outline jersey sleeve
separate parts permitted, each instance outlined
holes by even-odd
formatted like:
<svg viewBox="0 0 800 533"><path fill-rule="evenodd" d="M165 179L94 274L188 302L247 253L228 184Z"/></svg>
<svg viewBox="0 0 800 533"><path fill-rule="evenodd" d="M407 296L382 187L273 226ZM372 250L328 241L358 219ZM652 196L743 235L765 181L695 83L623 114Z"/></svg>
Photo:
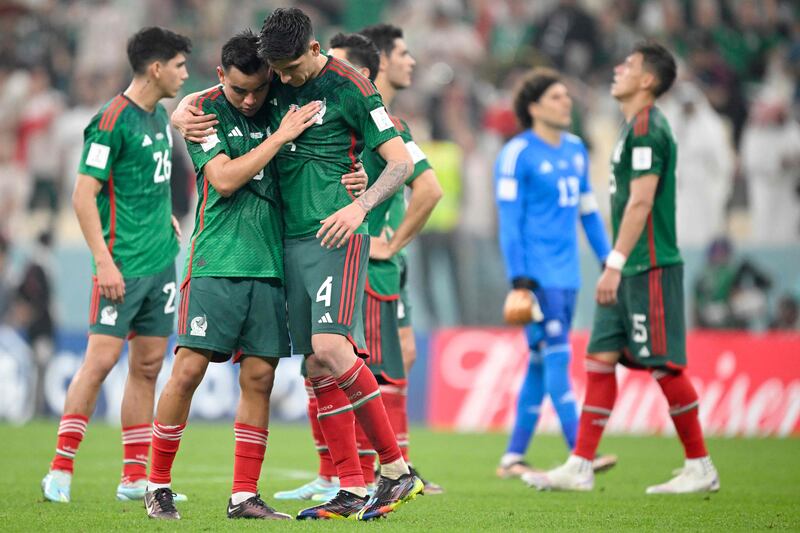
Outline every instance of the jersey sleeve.
<svg viewBox="0 0 800 533"><path fill-rule="evenodd" d="M100 124L104 113L98 113L84 130L84 140L83 151L78 171L79 173L91 176L100 181L108 181L112 170L114 161L119 157L124 141L124 128L101 128Z"/></svg>
<svg viewBox="0 0 800 533"><path fill-rule="evenodd" d="M382 144L399 135L378 93L368 91L354 86L343 88L343 106L349 111L345 116L345 121L363 137L365 145L365 149L374 150Z"/></svg>
<svg viewBox="0 0 800 533"><path fill-rule="evenodd" d="M198 143L190 141L186 142L188 152L195 168L199 172L210 161L219 154L223 153L232 158L226 135L219 133L229 130L224 123L227 115L217 106L213 100L205 99L201 105L201 109L206 113L212 113L217 115L219 122L216 127L216 132L208 136L204 143Z"/></svg>
<svg viewBox="0 0 800 533"><path fill-rule="evenodd" d="M519 277L535 278L534 274L526 271L526 255L522 237L525 211L524 201L528 180L527 169L524 163L524 150L527 146L527 142L523 139L513 139L501 151L496 162L494 174L496 200L498 208L498 226L500 247L504 258L509 281Z"/></svg>
<svg viewBox="0 0 800 533"><path fill-rule="evenodd" d="M400 132L400 135L412 159L414 166L412 173L406 180L406 185L409 185L424 172L432 168L424 152L414 141L407 124L403 121L401 121L402 128Z"/></svg>
<svg viewBox="0 0 800 533"><path fill-rule="evenodd" d="M654 174L660 177L665 173L669 158L668 149L668 143L663 131L656 129L642 135L632 134L630 157L631 179L636 179L642 176L647 175Z"/></svg>

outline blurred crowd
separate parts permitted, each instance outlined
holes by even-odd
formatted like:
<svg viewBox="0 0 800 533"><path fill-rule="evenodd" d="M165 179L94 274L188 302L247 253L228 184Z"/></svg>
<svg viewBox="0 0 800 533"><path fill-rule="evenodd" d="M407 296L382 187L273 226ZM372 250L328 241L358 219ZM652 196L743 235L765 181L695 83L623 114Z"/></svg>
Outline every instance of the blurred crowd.
<svg viewBox="0 0 800 533"><path fill-rule="evenodd" d="M446 194L412 251L412 276L420 309L430 325L497 323L506 285L497 247L491 168L501 145L518 130L510 104L514 85L525 71L536 65L553 65L565 74L576 104L573 128L591 147L593 184L602 205L607 205L608 161L621 118L608 92L613 68L640 39L657 37L679 56L679 82L660 104L670 119L679 147L678 199L679 243L685 248L708 249L709 263L698 279L688 281L695 289L695 324L707 327L798 327L796 293L769 295L752 322L699 310L721 294L730 301L740 285L770 292L769 275L756 266L728 268L724 291L719 276L719 243L792 249L800 245L800 5L792 0L300 0L0 0L0 231L4 250L26 249L26 262L46 262L33 250L83 244L69 201L82 148L82 130L99 107L127 84L130 74L124 49L128 36L141 26L159 24L193 38L188 93L211 85L222 42L244 27L258 29L265 15L279 5L294 4L309 12L323 46L335 31L351 31L382 20L400 25L417 63L414 86L398 97L392 111L405 118L436 169ZM172 176L175 210L190 226L195 198L193 174L185 150L175 150ZM0 314L21 300L27 267L5 268L0 260ZM31 314L16 312L18 321Z"/></svg>

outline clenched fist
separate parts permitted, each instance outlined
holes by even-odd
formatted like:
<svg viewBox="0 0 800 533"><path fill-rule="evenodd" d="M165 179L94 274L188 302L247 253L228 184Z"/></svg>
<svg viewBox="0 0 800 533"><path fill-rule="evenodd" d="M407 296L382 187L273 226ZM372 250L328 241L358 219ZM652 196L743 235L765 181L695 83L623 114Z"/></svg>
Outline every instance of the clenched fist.
<svg viewBox="0 0 800 533"><path fill-rule="evenodd" d="M525 325L531 322L537 322L542 321L544 317L535 294L531 291L527 289L512 289L507 296L504 305L504 318L505 322L511 325Z"/></svg>

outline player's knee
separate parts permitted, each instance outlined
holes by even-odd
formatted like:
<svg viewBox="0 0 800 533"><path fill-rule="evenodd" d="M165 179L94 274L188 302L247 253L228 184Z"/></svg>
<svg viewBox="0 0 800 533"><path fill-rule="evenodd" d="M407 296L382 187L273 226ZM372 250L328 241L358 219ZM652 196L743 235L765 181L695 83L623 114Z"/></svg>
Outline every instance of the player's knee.
<svg viewBox="0 0 800 533"><path fill-rule="evenodd" d="M270 364L260 364L241 369L239 379L240 386L243 394L248 393L270 396L274 382L275 370Z"/></svg>
<svg viewBox="0 0 800 533"><path fill-rule="evenodd" d="M146 381L155 383L162 366L163 359L160 354L155 354L149 357L138 358L137 360L131 361L129 371L131 375Z"/></svg>
<svg viewBox="0 0 800 533"><path fill-rule="evenodd" d="M195 389L199 386L203 378L205 369L195 365L182 365L179 367L174 367L172 375L170 379L171 384L180 394L193 393Z"/></svg>
<svg viewBox="0 0 800 533"><path fill-rule="evenodd" d="M312 345L314 352L314 356L319 364L328 369L335 369L341 365L343 359L347 358L354 353L352 351L352 346L346 338L340 335L328 334L316 335L312 338Z"/></svg>
<svg viewBox="0 0 800 533"><path fill-rule="evenodd" d="M109 357L87 357L79 370L80 377L92 383L102 383L106 378L113 368L117 359Z"/></svg>

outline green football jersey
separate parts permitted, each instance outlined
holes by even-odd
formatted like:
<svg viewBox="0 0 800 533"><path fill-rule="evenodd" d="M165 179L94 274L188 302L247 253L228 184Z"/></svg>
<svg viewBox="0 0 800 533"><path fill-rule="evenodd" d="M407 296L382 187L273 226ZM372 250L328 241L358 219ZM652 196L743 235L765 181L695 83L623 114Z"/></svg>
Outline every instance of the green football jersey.
<svg viewBox="0 0 800 533"><path fill-rule="evenodd" d="M277 77L273 79L265 107L270 111L271 131L276 131L282 118L292 106L302 106L313 101L321 101L323 106L317 116L316 122L292 143L287 143L280 151L275 159L275 169L279 177L286 237L292 239L315 235L322 220L353 201L353 197L341 183L341 176L352 171L362 151L371 151L398 134L383 105L382 99L372 83L346 63L330 57L319 75L298 88L282 84ZM359 228L358 233L366 233L366 224Z"/></svg>
<svg viewBox="0 0 800 533"><path fill-rule="evenodd" d="M198 202L195 224L184 274L187 279L191 277L212 277L283 278L283 252L281 210L277 182L269 168L263 169L245 185L228 197L224 197L216 191L204 174L203 167L219 154L226 154L231 160L243 156L258 146L267 136L269 110L266 105L252 118L246 117L228 102L220 86L198 95L194 103L206 113L215 113L219 122L215 127L216 131L202 144L187 141L187 146L197 173Z"/></svg>
<svg viewBox="0 0 800 533"><path fill-rule="evenodd" d="M79 173L91 176L104 184L96 199L105 241L115 262L124 277L137 277L159 273L173 261L178 251L178 243L171 222L172 209L170 183L171 172L172 140L166 109L158 103L153 113L143 110L122 93L103 106L84 130L84 144ZM97 269L93 261L93 273Z"/></svg>
<svg viewBox="0 0 800 533"><path fill-rule="evenodd" d="M404 190L401 188L390 198L373 208L367 216L369 235L378 236L386 232L387 239L391 237L403 219L405 212L405 203ZM368 281L370 289L382 295L386 296L399 294L401 262L400 257L396 256L387 261L370 260L368 266ZM424 153L414 142L407 124L398 117L390 117L407 148L414 164L414 169L405 183L409 185L420 175L431 167ZM363 154L363 164L369 178L368 186L372 185L380 175L386 165L386 161L375 151L368 151Z"/></svg>
<svg viewBox="0 0 800 533"><path fill-rule="evenodd" d="M622 272L624 276L634 275L653 268L682 263L676 237L676 168L677 146L667 120L658 108L650 106L638 113L631 122L624 125L612 156L610 182L611 204L611 214L614 242L617 238L621 221L629 198L631 181L645 175L656 174L659 179L652 210L648 218L644 229L628 258Z"/></svg>

